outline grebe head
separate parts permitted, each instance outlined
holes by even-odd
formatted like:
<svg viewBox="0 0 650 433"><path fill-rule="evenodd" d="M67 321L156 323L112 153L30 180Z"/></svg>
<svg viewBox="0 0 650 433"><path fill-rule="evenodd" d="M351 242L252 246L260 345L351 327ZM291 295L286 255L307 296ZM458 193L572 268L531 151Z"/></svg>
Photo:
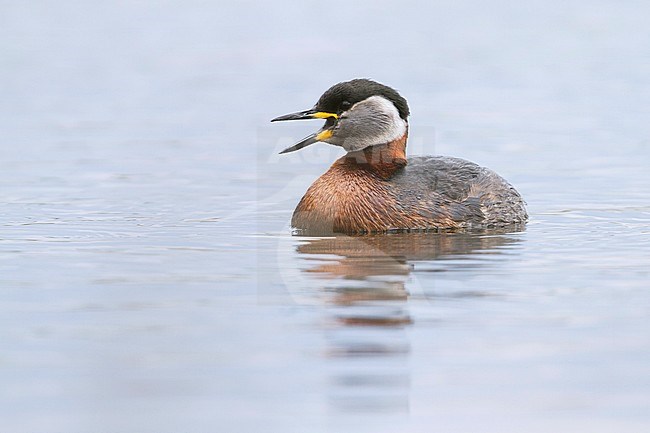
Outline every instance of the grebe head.
<svg viewBox="0 0 650 433"><path fill-rule="evenodd" d="M399 139L407 132L409 111L407 102L398 92L387 86L368 79L355 79L334 85L323 94L312 109L277 117L271 121L311 119L325 119L325 124L321 129L279 153L286 153L295 151L320 141L343 147L348 153L364 149L370 146L384 144Z"/></svg>

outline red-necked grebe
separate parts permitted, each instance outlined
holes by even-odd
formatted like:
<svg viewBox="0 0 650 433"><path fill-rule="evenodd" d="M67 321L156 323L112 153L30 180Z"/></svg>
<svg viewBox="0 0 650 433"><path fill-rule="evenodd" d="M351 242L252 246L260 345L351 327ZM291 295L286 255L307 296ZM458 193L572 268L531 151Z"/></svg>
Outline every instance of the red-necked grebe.
<svg viewBox="0 0 650 433"><path fill-rule="evenodd" d="M325 119L325 124L320 130L281 152L286 154L320 141L342 147L348 152L310 186L295 210L292 219L292 227L303 233L370 233L424 230L441 231L490 228L524 224L528 218L523 200L515 188L493 171L468 161L453 157L431 156L406 158L409 108L405 99L392 88L368 79L356 79L334 85L323 94L312 109L275 118L271 121L307 119Z"/></svg>

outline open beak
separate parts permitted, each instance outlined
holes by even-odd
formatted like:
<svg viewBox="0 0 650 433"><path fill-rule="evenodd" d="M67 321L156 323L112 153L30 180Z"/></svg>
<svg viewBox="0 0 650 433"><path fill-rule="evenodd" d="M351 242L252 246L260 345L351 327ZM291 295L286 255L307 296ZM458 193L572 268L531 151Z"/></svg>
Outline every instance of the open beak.
<svg viewBox="0 0 650 433"><path fill-rule="evenodd" d="M303 111L289 114L272 119L271 122L293 120L318 119L327 119L326 125L321 130L306 137L292 146L281 151L280 154L296 151L319 141L323 141L331 137L333 132L331 128L335 123L338 118L338 114L318 111L315 108Z"/></svg>

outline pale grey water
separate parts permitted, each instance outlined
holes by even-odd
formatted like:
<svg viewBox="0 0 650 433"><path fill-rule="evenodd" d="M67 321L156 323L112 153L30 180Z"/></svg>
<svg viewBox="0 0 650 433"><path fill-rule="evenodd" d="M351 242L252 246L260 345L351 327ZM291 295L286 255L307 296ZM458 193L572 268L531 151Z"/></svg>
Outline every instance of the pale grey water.
<svg viewBox="0 0 650 433"><path fill-rule="evenodd" d="M650 432L650 51L649 8L644 2L464 2L423 4L407 2L247 3L173 2L67 2L0 1L0 418L3 431L20 432L549 432ZM330 84L364 75L397 87L412 105L410 153L456 155L495 169L518 188L529 204L531 221L524 233L314 239L291 237L287 221L302 192L341 152L322 144L281 158L276 152L319 126L315 123L268 125L270 117L309 107Z"/></svg>

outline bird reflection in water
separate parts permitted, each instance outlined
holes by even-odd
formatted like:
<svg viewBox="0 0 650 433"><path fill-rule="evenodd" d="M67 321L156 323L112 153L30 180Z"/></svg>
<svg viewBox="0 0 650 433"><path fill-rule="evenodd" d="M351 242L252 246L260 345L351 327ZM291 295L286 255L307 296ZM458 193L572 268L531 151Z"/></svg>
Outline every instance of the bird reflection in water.
<svg viewBox="0 0 650 433"><path fill-rule="evenodd" d="M346 236L308 239L297 247L300 257L311 262L302 271L319 280L325 302L329 307L327 313L330 319L326 328L328 349L326 353L334 370L331 376L332 387L330 403L335 411L386 412L408 412L410 381L408 358L411 348L406 330L413 322L409 309L408 282L418 262L424 264L422 272L428 272L427 266L434 263L438 266L436 272L460 270L457 265L444 267L445 259L469 257L483 253L498 254L502 248L519 241L518 237L508 235L506 231L477 233L409 233L382 235ZM489 266L489 262L473 260L464 266ZM429 293L428 298L435 297Z"/></svg>

